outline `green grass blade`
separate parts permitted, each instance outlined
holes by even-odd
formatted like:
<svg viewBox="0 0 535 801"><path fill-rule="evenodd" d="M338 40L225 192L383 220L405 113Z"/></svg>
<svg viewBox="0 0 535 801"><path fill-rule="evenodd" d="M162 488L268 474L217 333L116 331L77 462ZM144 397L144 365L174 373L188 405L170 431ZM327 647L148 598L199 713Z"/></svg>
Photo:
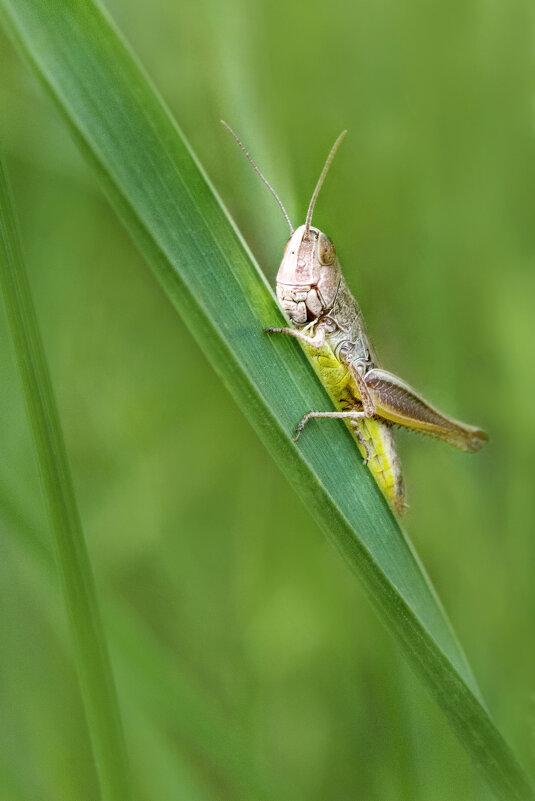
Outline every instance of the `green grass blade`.
<svg viewBox="0 0 535 801"><path fill-rule="evenodd" d="M469 668L435 594L406 537L391 514L343 426L316 426L296 447L290 438L297 420L310 409L327 407L328 401L297 344L265 337L262 328L283 322L272 294L187 144L106 15L88 0L0 0L8 28L58 105L88 159L93 164L112 203L170 297L268 449L327 535L362 581L375 607L444 711L458 736L500 799L533 799L533 788L486 711Z"/></svg>
<svg viewBox="0 0 535 801"><path fill-rule="evenodd" d="M58 415L29 287L23 264L12 201L3 162L0 157L0 282L24 391L56 548L57 558L65 602L72 629L78 672L103 798L107 801L127 801L130 797L129 783L123 734L106 643L100 619L91 569L79 518Z"/></svg>

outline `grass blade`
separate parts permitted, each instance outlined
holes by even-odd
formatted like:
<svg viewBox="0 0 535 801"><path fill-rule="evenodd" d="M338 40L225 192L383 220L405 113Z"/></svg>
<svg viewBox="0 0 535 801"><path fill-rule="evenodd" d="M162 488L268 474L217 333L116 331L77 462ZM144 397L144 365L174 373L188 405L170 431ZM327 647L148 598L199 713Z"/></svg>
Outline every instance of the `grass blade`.
<svg viewBox="0 0 535 801"><path fill-rule="evenodd" d="M0 282L22 382L55 544L65 603L70 621L81 688L103 798L107 801L127 801L130 797L129 783L123 734L114 684L98 608L91 569L82 531L55 401L26 274L24 269L11 196L4 165L0 157Z"/></svg>
<svg viewBox="0 0 535 801"><path fill-rule="evenodd" d="M290 440L296 421L309 409L327 407L328 401L296 343L275 341L263 335L263 328L282 323L273 295L178 129L105 14L88 0L1 0L8 28L57 104L86 155L95 168L112 203L204 351L269 450L329 538L363 582L374 605L444 711L456 733L498 797L505 799L533 799L533 789L487 712L465 658L420 563L355 450L344 427L318 427L296 446Z"/></svg>

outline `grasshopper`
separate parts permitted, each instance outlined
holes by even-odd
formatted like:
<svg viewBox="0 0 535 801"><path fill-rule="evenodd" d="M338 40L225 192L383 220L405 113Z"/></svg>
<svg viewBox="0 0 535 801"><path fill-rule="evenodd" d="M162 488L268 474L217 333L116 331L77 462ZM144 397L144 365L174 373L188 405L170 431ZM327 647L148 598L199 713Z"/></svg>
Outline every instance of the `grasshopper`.
<svg viewBox="0 0 535 801"><path fill-rule="evenodd" d="M464 451L476 452L488 441L488 436L482 429L459 422L433 407L401 378L381 368L368 336L361 309L344 280L334 246L327 235L311 224L315 204L333 158L346 132L341 133L331 149L313 193L304 224L295 230L281 201L233 130L222 121L277 201L290 228L290 234L276 280L277 299L292 327L265 329L267 333L287 335L298 339L334 403L337 411L309 411L297 425L294 441L298 440L306 424L313 418L340 418L344 420L383 494L398 514L402 514L406 506L402 471L393 435L393 427L397 425L436 437Z"/></svg>

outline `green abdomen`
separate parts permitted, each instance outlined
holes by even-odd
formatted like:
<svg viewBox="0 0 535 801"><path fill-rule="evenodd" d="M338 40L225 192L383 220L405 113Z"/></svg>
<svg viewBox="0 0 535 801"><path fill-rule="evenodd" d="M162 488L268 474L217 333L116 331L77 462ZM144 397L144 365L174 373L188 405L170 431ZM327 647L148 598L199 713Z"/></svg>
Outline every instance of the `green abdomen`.
<svg viewBox="0 0 535 801"><path fill-rule="evenodd" d="M365 441L369 451L368 466L385 497L400 515L404 510L404 492L400 464L393 437L392 426L378 417L345 421L363 457L367 455L365 445L357 438L357 430ZM341 411L362 410L362 405L356 384L346 365L339 361L329 345L325 344L321 351L304 345L304 349L320 379L331 397L337 409Z"/></svg>

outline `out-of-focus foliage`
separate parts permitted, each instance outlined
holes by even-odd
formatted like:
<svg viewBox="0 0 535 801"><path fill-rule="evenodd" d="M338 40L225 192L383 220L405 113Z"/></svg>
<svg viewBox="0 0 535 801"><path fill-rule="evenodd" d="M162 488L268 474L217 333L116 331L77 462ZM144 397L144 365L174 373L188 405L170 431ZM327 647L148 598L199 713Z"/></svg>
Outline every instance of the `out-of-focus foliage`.
<svg viewBox="0 0 535 801"><path fill-rule="evenodd" d="M476 3L264 3L113 0L108 6L173 109L270 278L274 277L287 232L276 206L237 152L233 159L218 120L223 116L237 129L282 196L295 223L301 219L327 150L342 126L350 131L318 203L315 220L335 241L349 282L360 299L383 361L451 413L488 428L492 439L487 449L473 458L421 438L399 435L412 507L405 522L463 641L496 721L528 765L533 766L534 508L530 481L535 445L532 362L535 234L531 202L535 173L533 141L533 10L520 2L507 7ZM267 765L291 798L439 799L487 797L441 718L403 665L345 567L330 550L213 374L119 226L47 100L1 38L2 137L15 183L26 255L67 440L88 541L111 632L150 661L156 684L180 675L188 697L221 707L219 719L245 733L252 763ZM95 799L96 791L59 596L44 548L46 529L18 382L2 317L0 375L2 391L0 494L2 626L0 798ZM140 679L115 657L133 758L142 754L141 798L243 798L223 764L185 736L180 715L195 714L183 699L145 698Z"/></svg>

